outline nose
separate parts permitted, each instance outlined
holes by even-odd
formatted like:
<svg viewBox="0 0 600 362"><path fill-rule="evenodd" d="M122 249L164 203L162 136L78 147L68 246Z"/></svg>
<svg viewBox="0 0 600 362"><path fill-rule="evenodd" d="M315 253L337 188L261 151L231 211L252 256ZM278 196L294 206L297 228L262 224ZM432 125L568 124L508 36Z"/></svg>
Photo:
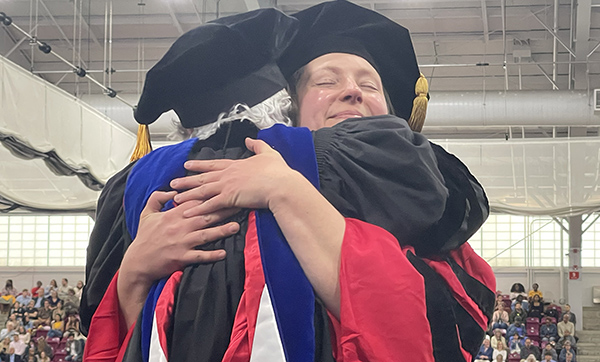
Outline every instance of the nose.
<svg viewBox="0 0 600 362"><path fill-rule="evenodd" d="M358 84L352 79L348 79L345 85L341 95L341 100L346 102L355 103L362 103L363 100L362 95L362 91Z"/></svg>

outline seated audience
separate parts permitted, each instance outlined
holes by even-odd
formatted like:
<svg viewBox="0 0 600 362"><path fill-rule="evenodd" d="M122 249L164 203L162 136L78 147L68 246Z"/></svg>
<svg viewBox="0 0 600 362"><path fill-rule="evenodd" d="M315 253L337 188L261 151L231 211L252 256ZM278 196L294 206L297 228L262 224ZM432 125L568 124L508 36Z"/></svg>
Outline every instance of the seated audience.
<svg viewBox="0 0 600 362"><path fill-rule="evenodd" d="M58 290L58 286L56 280L52 279L49 284L49 285L45 287L45 291L44 298L49 298L53 290L56 291Z"/></svg>
<svg viewBox="0 0 600 362"><path fill-rule="evenodd" d="M41 351L37 359L37 362L51 362L51 360L49 356L46 352L47 351Z"/></svg>
<svg viewBox="0 0 600 362"><path fill-rule="evenodd" d="M501 359L506 360L508 356L507 350L505 348L503 343L502 342L498 342L497 344L497 348L494 348L492 356L492 360L495 361L497 360L497 356L501 354L503 358Z"/></svg>
<svg viewBox="0 0 600 362"><path fill-rule="evenodd" d="M34 307L35 303L33 300L29 302L25 309L24 317L28 317L30 321L34 321L37 320L38 316L38 309Z"/></svg>
<svg viewBox="0 0 600 362"><path fill-rule="evenodd" d="M19 356L21 359L24 355L27 347L27 344L21 340L18 334L14 334L12 342L11 341L10 346L14 351L15 355Z"/></svg>
<svg viewBox="0 0 600 362"><path fill-rule="evenodd" d="M563 316L565 315L569 315L569 321L575 325L576 325L576 316L571 310L571 308L569 304L565 304L565 305L563 308Z"/></svg>
<svg viewBox="0 0 600 362"><path fill-rule="evenodd" d="M545 318L545 324L542 325L540 329L540 336L542 339L542 341L549 342L558 340L558 336L557 327L552 321L550 318Z"/></svg>
<svg viewBox="0 0 600 362"><path fill-rule="evenodd" d="M522 296L517 296L517 299L511 303L511 308L513 312L517 307L517 304L520 304L524 311L527 311L529 308L529 304L526 298Z"/></svg>
<svg viewBox="0 0 600 362"><path fill-rule="evenodd" d="M492 317L491 326L491 330L501 329L505 332L508 327L509 321L509 315L504 308L504 305L501 303L496 305L496 307Z"/></svg>
<svg viewBox="0 0 600 362"><path fill-rule="evenodd" d="M544 357L543 361L546 362L558 362L552 358L552 353L548 352L544 352Z"/></svg>
<svg viewBox="0 0 600 362"><path fill-rule="evenodd" d="M75 338L75 336L80 337L77 333L66 333L67 338L67 342L66 347L67 355L65 358L66 361L76 361L74 362L82 361L85 342L83 338Z"/></svg>
<svg viewBox="0 0 600 362"><path fill-rule="evenodd" d="M493 348L490 346L490 342L486 337L483 342L482 346L480 348L479 352L475 358L475 361L484 361L488 362L492 361L493 352Z"/></svg>
<svg viewBox="0 0 600 362"><path fill-rule="evenodd" d="M524 361L527 362L536 362L538 361L536 357L532 354L528 356L527 357ZM524 359L520 360L523 361L523 360Z"/></svg>
<svg viewBox="0 0 600 362"><path fill-rule="evenodd" d="M5 286L1 291L0 294L0 302L2 302L2 304L10 305L14 304L18 291L14 288L12 279L7 279Z"/></svg>
<svg viewBox="0 0 600 362"><path fill-rule="evenodd" d="M558 359L559 361L560 362L565 362L566 360L566 356L568 353L572 354L572 361L576 361L576 354L570 342L571 341L565 341L563 345Z"/></svg>
<svg viewBox="0 0 600 362"><path fill-rule="evenodd" d="M80 332L80 322L77 315L75 314L68 314L66 324L64 330L68 332L76 332L78 335Z"/></svg>
<svg viewBox="0 0 600 362"><path fill-rule="evenodd" d="M81 300L83 287L84 287L84 284L82 280L78 280L78 281L75 288L74 287L75 295L79 300Z"/></svg>
<svg viewBox="0 0 600 362"><path fill-rule="evenodd" d="M502 343L504 347L505 346L507 347L508 345L505 339L503 335L502 337L502 330L500 329L494 329L494 334L490 339L490 341L492 348L497 349L497 343Z"/></svg>
<svg viewBox="0 0 600 362"><path fill-rule="evenodd" d="M2 361L5 362L20 362L22 361L20 356L18 355L16 355L14 348L10 347L8 353L3 356Z"/></svg>
<svg viewBox="0 0 600 362"><path fill-rule="evenodd" d="M534 355L536 361L539 361L541 358L540 351L538 347L532 344L531 338L527 337L526 336L524 345L521 349L520 353L521 359L527 359L529 355Z"/></svg>
<svg viewBox="0 0 600 362"><path fill-rule="evenodd" d="M569 330L565 330L564 336L558 340L557 347L557 349L564 349L567 344L570 345L571 348L576 349L576 342L575 338L571 335Z"/></svg>
<svg viewBox="0 0 600 362"><path fill-rule="evenodd" d="M25 327L26 326L20 326L17 330L17 334L19 335L19 339L25 343L26 344L28 344L30 342L30 338L31 336L29 332Z"/></svg>
<svg viewBox="0 0 600 362"><path fill-rule="evenodd" d="M571 353L567 353L566 356L565 362L576 362L575 358L575 354Z"/></svg>
<svg viewBox="0 0 600 362"><path fill-rule="evenodd" d="M37 295L37 291L40 289L43 289L43 285L41 281L37 281L36 284L36 286L31 289L31 294L34 299Z"/></svg>
<svg viewBox="0 0 600 362"><path fill-rule="evenodd" d="M510 325L507 331L508 336L512 336L516 333L521 337L523 337L526 333L526 329L524 325L522 324L522 320L518 315L515 319L514 323Z"/></svg>
<svg viewBox="0 0 600 362"><path fill-rule="evenodd" d="M544 305L539 296L537 295L538 294L534 295L532 300L529 305L528 316L528 317L540 319L544 316Z"/></svg>
<svg viewBox="0 0 600 362"><path fill-rule="evenodd" d="M44 300L43 305L43 307L38 310L38 316L37 320L34 324L37 326L43 325L44 326L49 326L51 322L52 318L52 309L50 308L50 304L48 300Z"/></svg>
<svg viewBox="0 0 600 362"><path fill-rule="evenodd" d="M27 289L23 289L21 293L21 294L16 297L16 301L20 303L22 306L26 306L32 299L31 295L29 294L29 290Z"/></svg>
<svg viewBox="0 0 600 362"><path fill-rule="evenodd" d="M541 291L538 290L539 286L538 283L534 283L532 286L532 290L529 291L528 295L528 299L530 302L533 301L533 298L536 294L541 300L543 299L543 295Z"/></svg>
<svg viewBox="0 0 600 362"><path fill-rule="evenodd" d="M555 361L558 361L558 356L556 351L554 348L553 344L549 343L547 343L543 350L544 354L546 353L550 353L552 355L552 359Z"/></svg>
<svg viewBox="0 0 600 362"><path fill-rule="evenodd" d="M515 301L518 296L527 297L527 295L524 286L520 283L515 283L511 286L510 293L510 300Z"/></svg>
<svg viewBox="0 0 600 362"><path fill-rule="evenodd" d="M0 340L4 340L5 338L9 338L9 340L11 340L13 335L17 333L17 331L15 328L15 323L12 321L8 321L6 324L6 328L0 330Z"/></svg>
<svg viewBox="0 0 600 362"><path fill-rule="evenodd" d="M509 340L510 351L511 353L515 352L520 353L521 347L523 346L523 342L522 338L517 334L519 333L516 333L510 337Z"/></svg>
<svg viewBox="0 0 600 362"><path fill-rule="evenodd" d="M68 280L67 278L63 278L61 281L61 285L58 289L57 291L58 293L58 298L64 300L68 294L68 290L71 289L73 289L73 287L68 284Z"/></svg>
<svg viewBox="0 0 600 362"><path fill-rule="evenodd" d="M57 308L59 302L61 302L61 300L58 296L58 294L56 290L52 290L50 293L50 297L46 298L46 299L49 303L51 309L53 310Z"/></svg>
<svg viewBox="0 0 600 362"><path fill-rule="evenodd" d="M515 305L515 307L511 313L509 317L509 319L510 323L514 323L516 317L519 317L522 321L526 319L527 315L526 311L522 308L522 304L518 301Z"/></svg>
<svg viewBox="0 0 600 362"><path fill-rule="evenodd" d="M41 356L43 352L46 356L50 361L53 356L53 351L51 347L47 342L45 337L41 337L37 339L37 343L36 348L37 354Z"/></svg>
<svg viewBox="0 0 600 362"><path fill-rule="evenodd" d="M496 362L502 362L506 360L502 357L504 356L500 354L499 353L493 361Z"/></svg>
<svg viewBox="0 0 600 362"><path fill-rule="evenodd" d="M568 314L564 314L562 320L562 321L557 324L557 332L559 337L563 337L565 333L565 331L569 331L569 335L574 336L575 334L575 329L574 324L569 321L569 317L570 318Z"/></svg>

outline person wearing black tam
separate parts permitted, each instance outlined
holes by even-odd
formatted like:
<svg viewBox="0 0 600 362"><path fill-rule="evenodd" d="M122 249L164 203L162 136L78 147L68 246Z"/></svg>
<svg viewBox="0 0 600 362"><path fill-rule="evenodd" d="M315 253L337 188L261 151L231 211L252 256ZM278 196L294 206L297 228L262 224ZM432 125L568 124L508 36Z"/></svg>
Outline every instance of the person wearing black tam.
<svg viewBox="0 0 600 362"><path fill-rule="evenodd" d="M386 360L467 361L476 353L493 306L495 283L491 269L465 242L483 222L488 211L483 190L463 164L410 129L404 117L420 130L427 91L419 74L407 30L376 13L344 1L321 4L294 15L301 25L295 41L278 60L283 73L293 80L298 112L298 125L312 129L275 126L257 133L260 140L245 140L245 144L255 157L243 151L243 136L252 132L240 122L230 125L202 143L194 140L142 158L128 175L123 214L134 215L124 223L127 230L113 228L123 247L132 242L123 234L137 235L124 259L119 276L114 278L93 318L91 329L116 338L88 338L87 360L94 361L119 353L128 361L146 353L145 360L202 361L264 360L273 361L362 361ZM312 28L343 38L346 45L361 38L359 28L368 29L366 33L394 39L404 32L414 64L408 81L412 95L402 97L386 71L393 60L361 40L343 49L310 36ZM130 344L124 344L123 324L114 323L119 310L127 314L124 299L142 279L157 279L195 261L209 263L192 265L152 288L149 296L135 328L129 332ZM149 178L138 171L148 163L164 165L175 158L212 161L186 161L187 177L178 160L178 171L159 169L167 184L131 183ZM258 209L236 215L229 224L202 229L240 209ZM184 230L168 224L178 216L184 220L196 220L193 227ZM355 34L337 34L335 29L327 30L326 22L345 29L356 28ZM296 64L287 63L294 54L311 55ZM172 199L179 206L161 213L162 205ZM128 283L121 283L121 275L138 276ZM216 243L194 250L195 245L218 239ZM309 53L311 38L320 51ZM189 242L159 244L174 238ZM143 190L138 197L129 184ZM169 189L169 185L179 192L151 192ZM388 115L393 107L401 118ZM103 248L108 257L116 248ZM384 85L391 101L386 104ZM101 230L91 238L102 238Z"/></svg>

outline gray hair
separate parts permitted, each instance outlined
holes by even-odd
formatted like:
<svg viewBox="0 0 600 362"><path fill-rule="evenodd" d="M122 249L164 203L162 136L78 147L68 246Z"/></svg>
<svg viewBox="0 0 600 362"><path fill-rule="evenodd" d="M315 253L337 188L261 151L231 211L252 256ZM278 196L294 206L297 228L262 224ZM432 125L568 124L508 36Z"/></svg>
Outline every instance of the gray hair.
<svg viewBox="0 0 600 362"><path fill-rule="evenodd" d="M183 127L180 122L174 121L176 129L167 137L171 140L176 141L195 137L202 140L208 138L217 132L222 125L231 122L248 120L255 124L257 128L262 129L268 128L277 123L291 125L292 123L289 117L289 113L292 106L292 100L286 89L282 89L269 98L258 104L250 108L246 104L240 103L233 106L229 112L224 112L219 115L215 122L190 130Z"/></svg>

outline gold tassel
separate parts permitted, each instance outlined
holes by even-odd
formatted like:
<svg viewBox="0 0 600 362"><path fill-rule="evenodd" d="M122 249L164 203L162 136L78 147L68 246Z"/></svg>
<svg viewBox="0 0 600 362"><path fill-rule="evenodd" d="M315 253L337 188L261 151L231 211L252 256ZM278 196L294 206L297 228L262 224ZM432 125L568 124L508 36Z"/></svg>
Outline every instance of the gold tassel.
<svg viewBox="0 0 600 362"><path fill-rule="evenodd" d="M415 92L416 96L413 102L413 105L411 115L408 121L409 126L413 131L417 132L421 132L423 127L426 115L428 102L428 83L426 79L422 73L421 73L416 83L415 88Z"/></svg>
<svg viewBox="0 0 600 362"><path fill-rule="evenodd" d="M138 127L136 145L130 160L132 162L142 158L144 156L152 151L152 146L151 146L149 129L148 125L144 124L140 124Z"/></svg>

